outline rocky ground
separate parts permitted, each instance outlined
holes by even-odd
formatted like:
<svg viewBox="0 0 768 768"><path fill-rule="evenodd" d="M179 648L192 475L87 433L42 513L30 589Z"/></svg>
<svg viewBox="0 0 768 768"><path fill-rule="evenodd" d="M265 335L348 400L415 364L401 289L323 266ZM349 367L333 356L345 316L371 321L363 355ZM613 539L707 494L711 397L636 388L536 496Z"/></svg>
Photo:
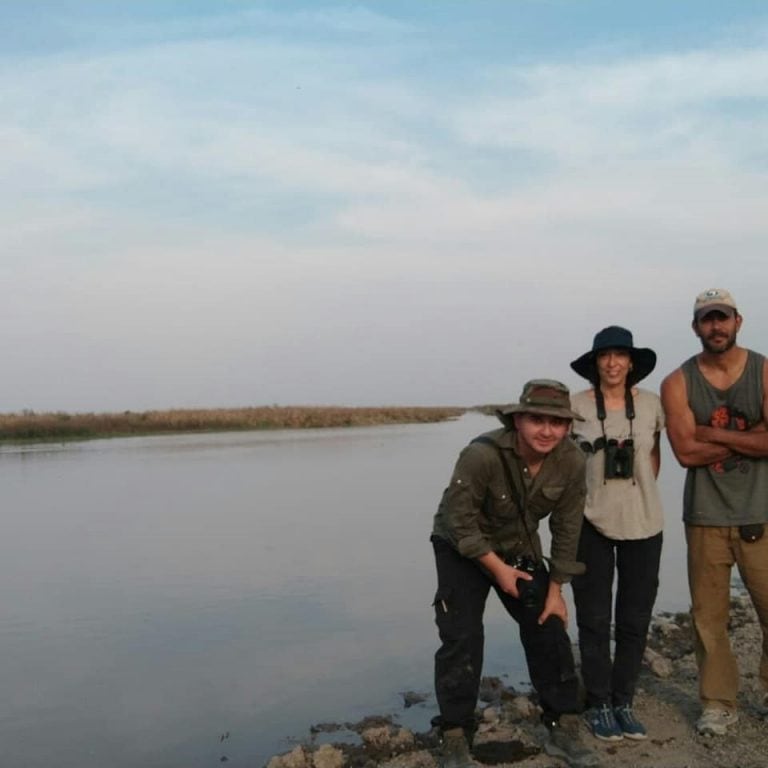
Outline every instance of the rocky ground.
<svg viewBox="0 0 768 768"><path fill-rule="evenodd" d="M742 596L733 599L731 615L731 639L742 673L739 722L723 737L702 737L695 734L694 723L699 714L696 667L692 649L689 614L661 615L654 620L634 708L640 720L647 726L649 736L645 741L599 742L590 735L578 716L563 718L564 725L575 732L599 755L602 768L764 768L768 767L768 715L757 675L760 653L761 633L749 600ZM287 754L273 757L266 768L436 768L437 737L434 732L414 733L397 725L395 718L371 716L358 723L322 723L313 727L305 742ZM509 765L518 768L561 768L565 764L544 754L536 736L539 708L528 695L516 691L497 678L484 678L481 694L480 723L474 749L475 759L486 765ZM325 743L336 734L351 734L356 743ZM424 695L412 691L404 697L405 706L418 705Z"/></svg>

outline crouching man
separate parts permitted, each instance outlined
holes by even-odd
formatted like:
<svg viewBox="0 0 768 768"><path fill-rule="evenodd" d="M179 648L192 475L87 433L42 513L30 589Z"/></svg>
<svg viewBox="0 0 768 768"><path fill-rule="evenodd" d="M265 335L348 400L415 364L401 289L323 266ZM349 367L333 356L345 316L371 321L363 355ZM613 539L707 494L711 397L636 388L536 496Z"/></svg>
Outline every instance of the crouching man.
<svg viewBox="0 0 768 768"><path fill-rule="evenodd" d="M436 513L431 540L435 552L438 586L433 604L442 645L435 655L435 685L440 714L436 721L442 736L441 768L473 768L469 751L476 725L475 711L482 668L484 639L483 614L488 591L493 588L509 615L517 622L531 680L541 703L545 751L577 768L597 765L597 758L559 724L560 715L578 710L578 686L570 642L566 632L567 610L561 591L562 585L585 569L575 561L585 502L585 461L581 450L567 437L572 419L582 419L571 410L568 389L559 382L544 379L527 382L518 403L496 413L505 426L477 437L462 451ZM552 539L548 574L537 529L540 520L548 516Z"/></svg>

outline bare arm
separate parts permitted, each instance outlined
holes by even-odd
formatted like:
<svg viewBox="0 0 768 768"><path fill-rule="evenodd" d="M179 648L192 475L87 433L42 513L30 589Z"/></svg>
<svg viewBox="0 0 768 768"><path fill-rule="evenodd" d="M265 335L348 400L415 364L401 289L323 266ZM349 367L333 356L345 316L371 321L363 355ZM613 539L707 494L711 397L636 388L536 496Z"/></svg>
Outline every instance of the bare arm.
<svg viewBox="0 0 768 768"><path fill-rule="evenodd" d="M727 448L730 452L757 458L768 456L768 431L766 431L765 423L762 422L750 430L741 432L734 430L703 426L696 426L696 438Z"/></svg>
<svg viewBox="0 0 768 768"><path fill-rule="evenodd" d="M734 453L756 458L768 456L768 430L766 426L768 422L768 360L766 360L763 367L763 395L762 410L763 420L748 431L731 430L706 426L696 426L696 438L704 441L722 446Z"/></svg>
<svg viewBox="0 0 768 768"><path fill-rule="evenodd" d="M688 403L685 379L681 369L677 369L663 380L661 391L661 397L666 419L668 435L672 449L679 463L685 467L693 467L704 466L731 456L732 450L724 445L714 442L699 434L693 413Z"/></svg>
<svg viewBox="0 0 768 768"><path fill-rule="evenodd" d="M650 459L651 467L655 477L658 478L661 460L660 447L660 433L656 432L654 435L654 444L650 454Z"/></svg>

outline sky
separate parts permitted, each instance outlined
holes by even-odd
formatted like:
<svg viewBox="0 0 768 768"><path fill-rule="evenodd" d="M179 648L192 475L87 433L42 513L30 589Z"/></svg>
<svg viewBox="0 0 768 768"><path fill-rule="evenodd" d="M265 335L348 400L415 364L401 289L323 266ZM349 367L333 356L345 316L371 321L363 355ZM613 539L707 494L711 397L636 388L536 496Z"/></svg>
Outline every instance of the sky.
<svg viewBox="0 0 768 768"><path fill-rule="evenodd" d="M694 296L710 286L731 289L745 319L739 342L766 353L768 212L768 8L763 2L540 0L327 2L2 0L0 13L0 277L5 290L0 307L0 411L102 411L288 404L383 405L467 405L516 401L526 379L544 376L583 386L567 364L589 348L596 331L609 324L625 325L660 357L648 388L700 348L690 326Z"/></svg>

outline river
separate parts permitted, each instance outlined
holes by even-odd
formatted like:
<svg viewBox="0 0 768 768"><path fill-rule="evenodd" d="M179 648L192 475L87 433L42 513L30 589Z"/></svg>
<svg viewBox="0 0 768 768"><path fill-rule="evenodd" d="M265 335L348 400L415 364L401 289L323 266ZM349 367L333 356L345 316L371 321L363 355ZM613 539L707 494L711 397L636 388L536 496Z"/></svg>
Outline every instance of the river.
<svg viewBox="0 0 768 768"><path fill-rule="evenodd" d="M32 768L200 768L222 763L257 768L274 752L289 749L316 722L355 720L372 713L396 714L404 724L423 730L434 712L433 701L404 710L400 693L408 689L429 692L436 635L430 610L435 578L428 536L433 512L459 450L474 435L495 427L495 419L470 413L453 423L351 429L182 435L1 448L0 477L4 495L4 534L0 543L0 671L0 766ZM687 609L683 543L679 510L683 476L666 449L661 479L667 519L659 609ZM489 602L486 674L508 674L510 684L526 678L516 631L493 599Z"/></svg>

